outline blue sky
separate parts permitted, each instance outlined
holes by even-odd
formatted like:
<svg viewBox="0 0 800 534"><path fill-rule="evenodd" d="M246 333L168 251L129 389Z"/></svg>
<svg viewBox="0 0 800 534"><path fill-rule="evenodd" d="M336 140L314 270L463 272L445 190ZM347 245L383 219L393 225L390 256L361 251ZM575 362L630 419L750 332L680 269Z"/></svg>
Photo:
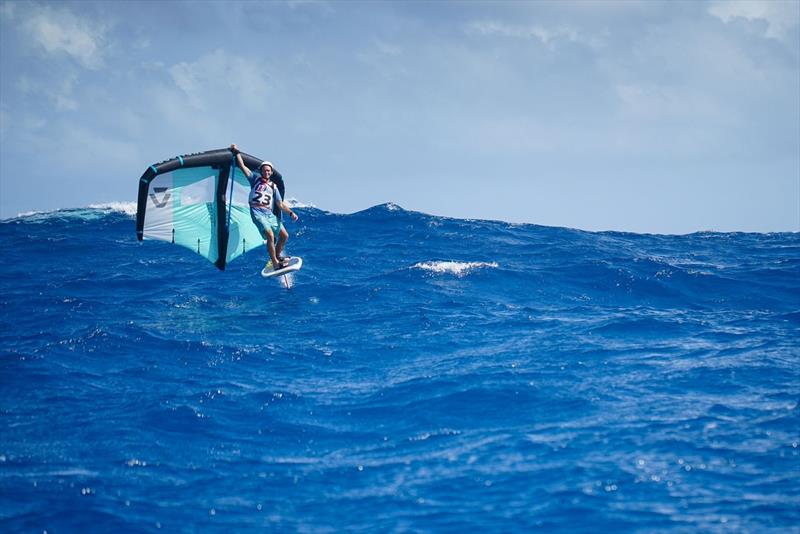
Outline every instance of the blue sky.
<svg viewBox="0 0 800 534"><path fill-rule="evenodd" d="M352 212L385 202L437 215L494 219L597 230L680 233L699 230L800 231L800 1L597 2L583 2L189 2L0 2L0 218L23 212L135 199L138 178L149 164L181 154L223 147L235 142L246 152L274 161L286 178L289 196L333 212Z"/></svg>

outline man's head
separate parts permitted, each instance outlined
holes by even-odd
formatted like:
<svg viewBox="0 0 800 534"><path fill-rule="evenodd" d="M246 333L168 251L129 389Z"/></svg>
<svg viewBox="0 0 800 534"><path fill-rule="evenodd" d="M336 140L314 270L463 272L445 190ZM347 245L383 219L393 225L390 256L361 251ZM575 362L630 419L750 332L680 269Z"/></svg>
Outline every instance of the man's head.
<svg viewBox="0 0 800 534"><path fill-rule="evenodd" d="M259 165L260 172L262 177L266 179L270 177L273 173L273 167L270 161L264 161Z"/></svg>

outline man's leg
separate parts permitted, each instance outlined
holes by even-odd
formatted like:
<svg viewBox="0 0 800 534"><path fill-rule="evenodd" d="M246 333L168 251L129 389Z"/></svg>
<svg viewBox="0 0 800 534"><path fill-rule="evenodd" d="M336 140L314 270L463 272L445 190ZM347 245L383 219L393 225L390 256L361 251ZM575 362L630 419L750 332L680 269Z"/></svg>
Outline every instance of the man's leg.
<svg viewBox="0 0 800 534"><path fill-rule="evenodd" d="M278 241L276 249L276 254L279 259L280 257L285 245L288 239L288 233L284 226L281 225Z"/></svg>
<svg viewBox="0 0 800 534"><path fill-rule="evenodd" d="M267 228L265 231L266 240L265 241L268 251L269 256L275 269L280 268L279 262L276 256L276 251L274 239L274 235L271 229Z"/></svg>

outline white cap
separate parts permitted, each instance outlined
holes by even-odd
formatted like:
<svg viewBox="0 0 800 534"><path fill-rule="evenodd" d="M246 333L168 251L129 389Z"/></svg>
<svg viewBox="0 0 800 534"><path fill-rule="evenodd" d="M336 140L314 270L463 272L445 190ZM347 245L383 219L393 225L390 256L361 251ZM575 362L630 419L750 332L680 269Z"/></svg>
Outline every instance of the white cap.
<svg viewBox="0 0 800 534"><path fill-rule="evenodd" d="M269 165L274 171L274 167L273 165L270 161L266 161L266 159L264 162L263 160L259 166L259 169L265 165Z"/></svg>

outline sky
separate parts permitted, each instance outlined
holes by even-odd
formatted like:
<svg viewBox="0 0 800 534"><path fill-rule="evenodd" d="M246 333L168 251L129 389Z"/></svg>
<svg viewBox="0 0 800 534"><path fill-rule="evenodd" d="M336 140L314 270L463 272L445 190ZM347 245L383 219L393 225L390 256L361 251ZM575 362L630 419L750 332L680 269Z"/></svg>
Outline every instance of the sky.
<svg viewBox="0 0 800 534"><path fill-rule="evenodd" d="M245 152L274 162L286 179L287 196L328 211L346 214L390 201L406 209L459 218L488 219L585 229L662 233L705 231L800 231L800 1L748 1L422 2L293 1L277 2L25 2L0 0L0 218L22 213L136 200L139 177L149 165L178 155L237 145Z"/></svg>

